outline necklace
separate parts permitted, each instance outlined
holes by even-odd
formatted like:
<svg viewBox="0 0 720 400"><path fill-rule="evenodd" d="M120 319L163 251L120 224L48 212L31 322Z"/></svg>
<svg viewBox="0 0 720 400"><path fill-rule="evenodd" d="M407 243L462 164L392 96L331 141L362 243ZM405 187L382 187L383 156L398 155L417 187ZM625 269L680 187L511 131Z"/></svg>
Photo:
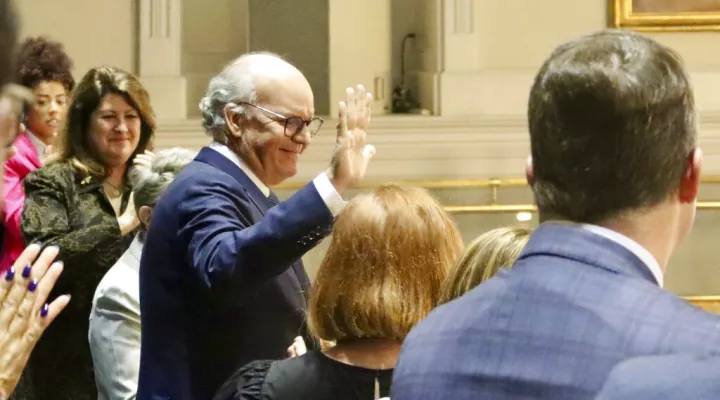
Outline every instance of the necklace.
<svg viewBox="0 0 720 400"><path fill-rule="evenodd" d="M115 197L113 198L120 197L122 194L122 188L115 185L107 181L103 183L111 188L110 193L110 197Z"/></svg>

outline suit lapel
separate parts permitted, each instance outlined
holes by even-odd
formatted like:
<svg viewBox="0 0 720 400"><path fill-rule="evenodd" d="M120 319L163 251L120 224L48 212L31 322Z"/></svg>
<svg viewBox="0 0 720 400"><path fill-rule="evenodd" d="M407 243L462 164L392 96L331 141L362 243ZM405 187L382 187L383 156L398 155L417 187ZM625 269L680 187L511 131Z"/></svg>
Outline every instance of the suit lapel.
<svg viewBox="0 0 720 400"><path fill-rule="evenodd" d="M240 185L247 195L250 200L260 213L264 215L268 210L274 206L272 202L242 170L236 164L220 153L208 147L203 147L194 160L208 164L232 176ZM307 282L306 275L301 259L292 264L292 284L301 295L306 303L306 296L305 291L307 287Z"/></svg>
<svg viewBox="0 0 720 400"><path fill-rule="evenodd" d="M208 147L203 147L194 160L208 164L228 174L238 182L247 195L250 200L260 213L264 215L270 207L269 201L266 197L249 177L234 163L226 157L218 152Z"/></svg>

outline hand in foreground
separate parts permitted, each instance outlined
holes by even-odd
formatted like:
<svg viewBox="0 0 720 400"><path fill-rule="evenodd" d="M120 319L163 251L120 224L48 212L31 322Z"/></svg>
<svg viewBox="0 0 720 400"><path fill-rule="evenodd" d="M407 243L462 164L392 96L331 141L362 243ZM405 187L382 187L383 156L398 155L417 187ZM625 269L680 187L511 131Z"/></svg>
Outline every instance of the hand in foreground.
<svg viewBox="0 0 720 400"><path fill-rule="evenodd" d="M290 358L300 356L307 352L306 346L304 340L301 336L295 338L293 343L287 350L288 355Z"/></svg>
<svg viewBox="0 0 720 400"><path fill-rule="evenodd" d="M138 154L135 157L133 161L134 165L142 166L146 168L151 168L153 162L157 156L152 151L146 150L144 153Z"/></svg>
<svg viewBox="0 0 720 400"><path fill-rule="evenodd" d="M7 399L14 389L28 360L30 354L41 335L71 300L69 295L60 296L48 305L46 300L63 269L62 262L53 262L58 253L58 247L47 247L38 258L40 245L31 245L26 248L12 267L0 280L0 299L2 303L0 307L0 399Z"/></svg>
<svg viewBox="0 0 720 400"><path fill-rule="evenodd" d="M347 189L353 186L364 177L370 159L375 153L375 149L372 145L366 144L366 136L371 117L372 95L366 92L362 85L358 85L356 91L351 88L347 88L347 101L340 103L336 148L328 172L328 177L337 191L341 194Z"/></svg>
<svg viewBox="0 0 720 400"><path fill-rule="evenodd" d="M120 228L121 234L123 236L131 232L138 227L140 223L134 203L134 193L135 192L131 193L125 210L122 215L118 216L118 224Z"/></svg>

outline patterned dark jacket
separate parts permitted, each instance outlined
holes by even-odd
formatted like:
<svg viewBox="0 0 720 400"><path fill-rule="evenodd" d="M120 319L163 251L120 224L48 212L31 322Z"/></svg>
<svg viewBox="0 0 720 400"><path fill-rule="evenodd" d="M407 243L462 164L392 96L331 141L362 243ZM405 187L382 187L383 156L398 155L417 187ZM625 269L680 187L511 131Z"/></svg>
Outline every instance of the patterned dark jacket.
<svg viewBox="0 0 720 400"><path fill-rule="evenodd" d="M57 283L51 298L61 294L70 294L72 298L70 304L58 317L41 338L31 357L18 398L72 400L96 399L97 395L88 340L88 320L94 291L103 276L128 248L134 237L133 232L122 237L115 213L103 190L101 181L95 178L78 176L75 167L66 163L53 163L45 166L29 174L24 181L26 200L21 223L21 228L25 244L40 243L45 246L56 245L60 247L59 260L64 261L64 270ZM131 187L126 187L123 196L121 210L126 208L131 191Z"/></svg>

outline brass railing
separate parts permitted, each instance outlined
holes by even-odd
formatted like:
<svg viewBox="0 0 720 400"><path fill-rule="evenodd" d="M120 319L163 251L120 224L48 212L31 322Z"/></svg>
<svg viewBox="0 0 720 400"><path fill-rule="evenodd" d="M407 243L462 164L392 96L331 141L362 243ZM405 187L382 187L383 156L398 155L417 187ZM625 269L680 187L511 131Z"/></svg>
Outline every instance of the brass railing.
<svg viewBox="0 0 720 400"><path fill-rule="evenodd" d="M720 296L685 296L683 298L691 303L696 306L706 311L715 313L720 315Z"/></svg>
<svg viewBox="0 0 720 400"><path fill-rule="evenodd" d="M419 187L429 189L461 189L486 188L491 190L491 201L486 204L455 206L444 206L447 212L458 214L501 213L537 212L534 204L502 204L498 202L498 192L500 188L517 187L527 186L527 181L523 178L512 178L496 179L485 179L439 180L419 180L381 181L364 181L357 185L356 189L371 189L385 184L392 183L403 186ZM697 201L697 210L720 210L720 201ZM297 190L306 184L293 182L280 185L276 189L285 190ZM708 176L701 178L701 184L720 184L720 176Z"/></svg>

